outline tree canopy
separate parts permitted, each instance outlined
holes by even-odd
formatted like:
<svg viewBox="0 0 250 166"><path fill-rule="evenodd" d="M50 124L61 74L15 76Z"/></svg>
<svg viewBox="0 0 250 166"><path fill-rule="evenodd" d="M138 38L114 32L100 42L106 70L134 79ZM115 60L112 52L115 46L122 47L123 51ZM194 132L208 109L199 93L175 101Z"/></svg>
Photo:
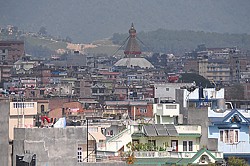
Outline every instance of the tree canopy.
<svg viewBox="0 0 250 166"><path fill-rule="evenodd" d="M221 33L197 31L173 30L159 29L155 31L144 32L140 32L136 35L143 51L159 52L164 53L171 53L182 54L186 52L194 50L199 44L204 44L208 47L232 47L236 46L243 50L250 50L250 35L246 34L237 34ZM112 39L113 43L121 45L128 36L128 34L124 34L114 33Z"/></svg>
<svg viewBox="0 0 250 166"><path fill-rule="evenodd" d="M181 76L179 80L179 82L188 83L193 83L195 80L196 85L198 86L200 85L205 88L207 87L208 88L214 87L210 82L210 81L204 78L204 77L194 73L185 73L181 74Z"/></svg>
<svg viewBox="0 0 250 166"><path fill-rule="evenodd" d="M229 157L228 162L227 160L228 166L248 166L248 165L245 160L237 157Z"/></svg>

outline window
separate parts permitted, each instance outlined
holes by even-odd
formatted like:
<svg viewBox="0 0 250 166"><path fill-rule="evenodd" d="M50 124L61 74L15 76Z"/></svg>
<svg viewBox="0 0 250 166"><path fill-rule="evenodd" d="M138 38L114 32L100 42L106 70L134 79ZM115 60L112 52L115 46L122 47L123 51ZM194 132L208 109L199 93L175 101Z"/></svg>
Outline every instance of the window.
<svg viewBox="0 0 250 166"><path fill-rule="evenodd" d="M148 143L150 147L150 150L155 150L156 144L156 140L148 140Z"/></svg>
<svg viewBox="0 0 250 166"><path fill-rule="evenodd" d="M44 90L40 90L40 95L44 95Z"/></svg>
<svg viewBox="0 0 250 166"><path fill-rule="evenodd" d="M183 151L187 151L187 141L183 141Z"/></svg>
<svg viewBox="0 0 250 166"><path fill-rule="evenodd" d="M229 141L230 143L234 143L234 130L230 130L229 133Z"/></svg>
<svg viewBox="0 0 250 166"><path fill-rule="evenodd" d="M81 146L78 146L78 147L77 155L78 163L83 162L83 155L82 157L83 153L83 150Z"/></svg>
<svg viewBox="0 0 250 166"><path fill-rule="evenodd" d="M239 130L237 129L232 129L228 130L228 129L226 130L220 130L220 141L226 143L232 144L234 143L238 143L239 141L239 137L238 139L239 135Z"/></svg>
<svg viewBox="0 0 250 166"><path fill-rule="evenodd" d="M176 109L178 107L175 105L166 105L166 109Z"/></svg>
<svg viewBox="0 0 250 166"><path fill-rule="evenodd" d="M44 105L41 105L41 113L44 113Z"/></svg>
<svg viewBox="0 0 250 166"><path fill-rule="evenodd" d="M238 139L238 135L239 133L238 132L240 131L236 130L235 131L235 138L234 142L239 142Z"/></svg>
<svg viewBox="0 0 250 166"><path fill-rule="evenodd" d="M183 141L183 151L193 151L193 141Z"/></svg>
<svg viewBox="0 0 250 166"><path fill-rule="evenodd" d="M220 134L220 141L223 141L223 131L221 129Z"/></svg>
<svg viewBox="0 0 250 166"><path fill-rule="evenodd" d="M166 91L169 91L169 88L166 88Z"/></svg>
<svg viewBox="0 0 250 166"><path fill-rule="evenodd" d="M140 113L147 113L147 109L145 108L140 108Z"/></svg>
<svg viewBox="0 0 250 166"><path fill-rule="evenodd" d="M189 151L193 151L193 141L189 141Z"/></svg>
<svg viewBox="0 0 250 166"><path fill-rule="evenodd" d="M230 142L228 141L229 135L229 131L227 130L223 131L225 132L224 137L224 142L226 143Z"/></svg>
<svg viewBox="0 0 250 166"><path fill-rule="evenodd" d="M137 140L132 140L132 144L135 145L139 144L139 140L135 139Z"/></svg>
<svg viewBox="0 0 250 166"><path fill-rule="evenodd" d="M107 133L107 136L113 136L113 130L109 130Z"/></svg>
<svg viewBox="0 0 250 166"><path fill-rule="evenodd" d="M16 108L26 108L28 103L15 102L17 103L13 103L13 107Z"/></svg>

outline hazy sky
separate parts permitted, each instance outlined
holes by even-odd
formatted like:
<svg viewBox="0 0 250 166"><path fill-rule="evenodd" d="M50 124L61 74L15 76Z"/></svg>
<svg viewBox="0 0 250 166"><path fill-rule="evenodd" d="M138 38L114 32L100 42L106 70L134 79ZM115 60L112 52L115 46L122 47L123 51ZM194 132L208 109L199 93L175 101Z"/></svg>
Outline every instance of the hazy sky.
<svg viewBox="0 0 250 166"><path fill-rule="evenodd" d="M79 0L0 0L0 26L13 25L18 26L21 30L37 32L42 25L47 28L48 33L64 37L69 36L75 41L80 42L90 42L94 40L111 37L113 33L128 33L131 23L134 22L137 31L147 31L156 30L160 28L167 29L174 29L178 30L182 29L200 31L238 33L246 33L250 34L250 0L162 0Z"/></svg>

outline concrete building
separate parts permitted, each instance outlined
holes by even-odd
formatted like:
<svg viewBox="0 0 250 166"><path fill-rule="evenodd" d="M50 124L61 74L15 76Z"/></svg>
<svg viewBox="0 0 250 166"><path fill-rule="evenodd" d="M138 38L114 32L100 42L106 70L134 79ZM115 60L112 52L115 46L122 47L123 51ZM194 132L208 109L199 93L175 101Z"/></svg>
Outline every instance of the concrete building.
<svg viewBox="0 0 250 166"><path fill-rule="evenodd" d="M0 165L3 166L11 166L11 161L10 154L12 150L10 145L9 144L9 117L8 119L10 112L10 108L9 110L10 105L8 100L2 100L1 98L0 103L0 125L1 123L0 132Z"/></svg>
<svg viewBox="0 0 250 166"><path fill-rule="evenodd" d="M154 84L154 98L158 99L156 100L159 101L162 99L175 100L176 100L176 89L180 89L181 87L185 87L193 85L192 83L166 83L164 84Z"/></svg>
<svg viewBox="0 0 250 166"><path fill-rule="evenodd" d="M198 73L199 71L199 64L197 59L187 59L184 63L184 71Z"/></svg>
<svg viewBox="0 0 250 166"><path fill-rule="evenodd" d="M230 72L230 68L226 62L222 60L214 60L202 59L204 60L200 60L198 64L199 64L199 75L200 75L207 79L211 82L213 81L216 82L229 83L231 79Z"/></svg>
<svg viewBox="0 0 250 166"><path fill-rule="evenodd" d="M14 136L14 128L31 128L36 125L34 123L34 118L37 114L37 110L38 110L37 106L37 102L28 102L18 101L16 102L10 102L9 105L10 103L9 109L10 107L9 124L9 136L10 140L13 140Z"/></svg>
<svg viewBox="0 0 250 166"><path fill-rule="evenodd" d="M92 85L92 81L91 81L89 77L89 79L85 78L81 79L80 78L80 82L79 84L80 88L79 92L80 98L87 97L91 97L92 95L92 88L91 90Z"/></svg>
<svg viewBox="0 0 250 166"><path fill-rule="evenodd" d="M94 137L89 134L87 138L87 132L86 127L67 127L65 128L15 128L15 135L13 145L13 166L18 166L16 158L18 156L23 156L31 154L36 156L36 166L52 166L65 165L69 166L78 165L84 162L96 162L95 147L95 141Z"/></svg>
<svg viewBox="0 0 250 166"><path fill-rule="evenodd" d="M153 108L152 103L145 101L134 101L130 100L132 101L107 101L104 103L105 107L103 111L103 115L106 117L110 117L109 116L121 119L122 116L126 115L130 117L130 118L134 120L139 119L148 119L153 117Z"/></svg>
<svg viewBox="0 0 250 166"><path fill-rule="evenodd" d="M0 41L0 61L8 64L12 64L17 61L17 60L22 58L24 55L24 41Z"/></svg>
<svg viewBox="0 0 250 166"><path fill-rule="evenodd" d="M32 61L24 59L21 59L17 61L14 64L13 68L13 72L16 74L31 74L33 72L32 69L39 64L37 63L39 62L33 61Z"/></svg>
<svg viewBox="0 0 250 166"><path fill-rule="evenodd" d="M208 112L208 107L212 106L215 108L219 108L221 104L216 101L220 101L224 99L224 89L221 89L217 91L216 92L215 88L206 88L202 90L202 89L197 88L192 92L190 92L186 89L178 89L176 92L177 97L176 100L180 105L180 113L183 117L181 121L183 121L183 124L197 125L201 125L201 129L200 145L201 147L205 147L209 150L216 151L218 146L217 140L212 138L208 138L208 129L209 125Z"/></svg>
<svg viewBox="0 0 250 166"><path fill-rule="evenodd" d="M180 114L180 110L179 105L178 103L159 103L157 104L153 104L153 109L155 124L176 124L178 123L177 119Z"/></svg>
<svg viewBox="0 0 250 166"><path fill-rule="evenodd" d="M233 53L235 54L230 54L229 62L230 70L231 81L234 82L239 82L237 83L241 82L241 75L245 72L247 71L248 59L247 57L238 53L239 54Z"/></svg>
<svg viewBox="0 0 250 166"><path fill-rule="evenodd" d="M207 66L207 71L206 76L207 76L206 78L211 82L215 82L227 84L230 82L230 67L229 69L228 64L216 63L209 63Z"/></svg>
<svg viewBox="0 0 250 166"><path fill-rule="evenodd" d="M226 110L220 109L222 110L218 111L212 108L208 110L208 116L211 123L209 126L208 134L208 138L213 138L217 139L218 149L218 151L222 151L224 154L225 158L227 158L231 156L236 156L242 158L244 158L250 165L250 150L249 152L250 146L249 140L250 138L249 134L250 118L250 112L247 111L249 110L240 110L236 109L230 110Z"/></svg>
<svg viewBox="0 0 250 166"><path fill-rule="evenodd" d="M158 163L159 165L163 164L168 165L187 165L191 164L198 165L221 162L223 159L223 153L215 151L211 152L204 148L201 148L200 142L201 130L201 126L195 125L184 125L176 126L172 124L154 124L152 125L143 125L141 130L133 133L132 138L132 142L130 146L137 160L136 163L138 164L147 163L154 164Z"/></svg>
<svg viewBox="0 0 250 166"><path fill-rule="evenodd" d="M2 64L0 64L0 79L1 83L3 81L10 81L11 77L11 75L12 65Z"/></svg>
<svg viewBox="0 0 250 166"><path fill-rule="evenodd" d="M198 65L198 71L199 75L204 76L202 77L207 78L207 73L208 59L202 59L204 60L199 60Z"/></svg>

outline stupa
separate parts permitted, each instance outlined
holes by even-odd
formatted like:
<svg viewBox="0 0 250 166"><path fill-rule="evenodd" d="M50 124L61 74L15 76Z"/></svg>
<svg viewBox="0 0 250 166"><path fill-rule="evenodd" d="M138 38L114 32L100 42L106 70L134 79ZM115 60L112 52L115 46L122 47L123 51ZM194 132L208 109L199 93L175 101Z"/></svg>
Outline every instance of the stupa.
<svg viewBox="0 0 250 166"><path fill-rule="evenodd" d="M136 36L136 31L132 22L131 28L129 30L129 38L128 38L124 53L125 55L125 57L121 59L114 64L114 66L118 66L130 68L138 67L143 68L152 68L154 67L149 61L142 57L141 56L141 52L140 47L137 41Z"/></svg>

